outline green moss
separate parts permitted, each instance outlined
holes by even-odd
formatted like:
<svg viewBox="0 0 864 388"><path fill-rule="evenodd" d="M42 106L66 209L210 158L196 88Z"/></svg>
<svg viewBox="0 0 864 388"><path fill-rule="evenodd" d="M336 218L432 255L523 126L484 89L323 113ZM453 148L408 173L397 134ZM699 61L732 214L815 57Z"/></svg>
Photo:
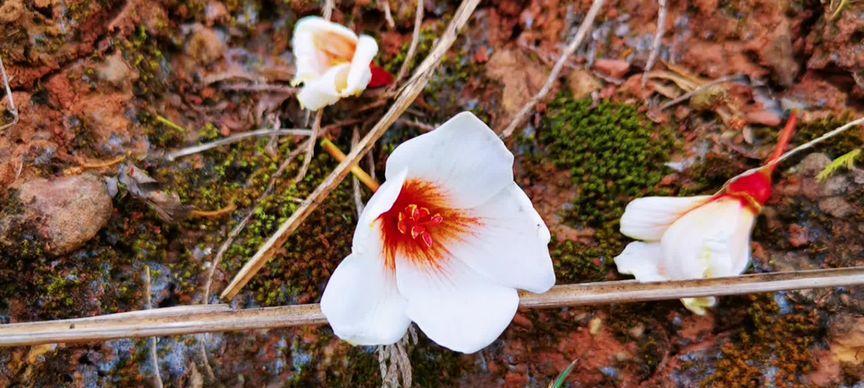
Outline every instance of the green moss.
<svg viewBox="0 0 864 388"><path fill-rule="evenodd" d="M605 272L605 266L623 247L625 240L618 232L618 222L627 203L634 198L651 194L660 195L669 194L668 190L656 189L658 184L667 171L663 163L669 159L669 153L674 145L674 139L669 129L654 126L631 106L610 102L601 102L595 106L591 100L575 100L563 94L551 103L548 113L538 134L538 139L545 152L533 159L540 164L549 159L556 167L570 170L576 199L565 213L566 220L575 226L593 228L596 232L596 244L592 246L576 245L569 241L553 245L558 261L558 272L565 280L599 280Z"/></svg>
<svg viewBox="0 0 864 388"><path fill-rule="evenodd" d="M119 42L119 48L122 52L124 59L138 71L138 78L135 83L134 91L137 96L158 95L164 92L168 88L167 79L169 66L163 53L164 49L156 38L148 33L145 27L141 24L134 34Z"/></svg>

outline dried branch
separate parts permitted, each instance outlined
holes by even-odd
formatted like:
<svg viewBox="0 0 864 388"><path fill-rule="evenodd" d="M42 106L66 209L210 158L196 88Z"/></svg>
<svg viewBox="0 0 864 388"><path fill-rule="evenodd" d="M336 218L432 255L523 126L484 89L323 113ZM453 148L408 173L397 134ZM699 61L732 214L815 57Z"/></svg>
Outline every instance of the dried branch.
<svg viewBox="0 0 864 388"><path fill-rule="evenodd" d="M428 56L418 67L414 74L401 90L391 107L350 153L334 170L303 202L287 221L283 223L277 231L244 266L220 296L229 300L234 297L242 288L275 254L299 226L326 198L347 175L352 167L373 147L376 142L411 104L421 92L432 75L434 70L456 39L458 32L467 22L480 0L463 0L446 30Z"/></svg>
<svg viewBox="0 0 864 388"><path fill-rule="evenodd" d="M843 133L852 128L859 125L864 125L864 116L845 124L826 133L817 138L796 147L790 150L776 158L772 158L769 162L761 166L747 170L733 177L726 181L718 193L723 191L729 184L742 177L773 167L797 154L825 141Z"/></svg>
<svg viewBox="0 0 864 388"><path fill-rule="evenodd" d="M748 76L742 75L733 75L729 76L725 76L703 84L696 87L690 91L680 96L661 105L658 110L662 111L670 107L687 100L711 87L728 82L746 82Z"/></svg>
<svg viewBox="0 0 864 388"><path fill-rule="evenodd" d="M359 218L363 211L365 206L362 199L362 193L359 180L355 174L352 178L352 184L353 196L356 210L358 218ZM359 131L357 127L354 127L352 132L351 143L352 150L356 147L359 141ZM372 179L371 176L368 178Z"/></svg>
<svg viewBox="0 0 864 388"><path fill-rule="evenodd" d="M163 384L159 368L157 349L157 337L151 337L148 339L149 351L149 355L154 371L154 385L158 388L162 388ZM146 303L145 307L148 311L152 309L151 292L151 275L149 266L145 266L144 276L145 288L145 297Z"/></svg>
<svg viewBox="0 0 864 388"><path fill-rule="evenodd" d="M219 89L225 90L236 91L265 92L291 94L295 94L299 89L291 86L275 84L247 83L243 82L234 82L236 83L223 84L219 85Z"/></svg>
<svg viewBox="0 0 864 388"><path fill-rule="evenodd" d="M314 140L306 143L306 154L302 165L297 174L293 180L294 184L298 183L304 179L307 173L313 157L314 157L315 142ZM322 110L317 111L313 122L311 134L311 139L317 139L321 127L321 123L323 116L323 108Z"/></svg>
<svg viewBox="0 0 864 388"><path fill-rule="evenodd" d="M424 16L424 0L417 0L417 5L416 9L412 39L407 52L405 58L395 79L393 85L398 85L398 83L407 73L410 68L417 51L417 48L419 44L422 24Z"/></svg>
<svg viewBox="0 0 864 388"><path fill-rule="evenodd" d="M0 130L3 130L12 126L18 123L19 119L19 114L13 98L9 79L2 61L2 58L0 58L0 75L2 75L3 82L6 95L9 106L9 111L13 116L12 122L6 124L0 125Z"/></svg>
<svg viewBox="0 0 864 388"><path fill-rule="evenodd" d="M324 7L323 5L322 12L322 17L327 20L330 20L332 16L332 13L335 7L335 0L325 0Z"/></svg>
<svg viewBox="0 0 864 388"><path fill-rule="evenodd" d="M658 0L659 7L657 24L651 50L643 74L641 83L643 87L646 85L649 78L648 75L655 63L659 52L665 30L665 26L668 10L667 0Z"/></svg>
<svg viewBox="0 0 864 388"><path fill-rule="evenodd" d="M355 164L350 169L355 178L357 179L373 192L377 191L380 186L380 184L368 174ZM321 143L322 148L338 161L341 162L347 158L345 154L334 144L325 138Z"/></svg>
<svg viewBox="0 0 864 388"><path fill-rule="evenodd" d="M211 142L197 145L173 151L165 155L165 160L172 161L178 158L190 155L226 145L236 143L244 139L252 137L283 136L310 136L312 131L304 129L261 129L257 130L239 133Z"/></svg>
<svg viewBox="0 0 864 388"><path fill-rule="evenodd" d="M388 28L391 30L395 29L395 22L392 16L391 8L388 0L378 0L378 3L381 4L382 9L383 9Z"/></svg>
<svg viewBox="0 0 864 388"><path fill-rule="evenodd" d="M565 64L569 58L579 47L593 25L594 20L605 2L605 0L594 0L586 16L573 39L563 52L555 64L541 90L528 101L502 132L502 137L507 138L512 135L518 125L520 125L533 110L536 105L545 98L555 84Z"/></svg>
<svg viewBox="0 0 864 388"><path fill-rule="evenodd" d="M63 342L81 342L133 337L167 336L211 332L267 329L308 325L325 324L326 320L318 304L310 304L236 310L225 304L180 306L115 314L86 318L0 325L0 346L19 346ZM864 284L864 267L769 273L720 278L643 283L632 280L562 285L556 286L544 294L520 293L520 308L524 309L643 302L695 297L734 295L802 289L859 286Z"/></svg>

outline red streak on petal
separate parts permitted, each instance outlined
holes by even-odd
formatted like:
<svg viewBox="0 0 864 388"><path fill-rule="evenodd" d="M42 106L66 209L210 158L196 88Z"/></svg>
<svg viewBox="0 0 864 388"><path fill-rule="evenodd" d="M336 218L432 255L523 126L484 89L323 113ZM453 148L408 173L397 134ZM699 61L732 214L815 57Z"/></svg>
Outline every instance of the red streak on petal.
<svg viewBox="0 0 864 388"><path fill-rule="evenodd" d="M370 81L367 86L369 88L377 88L387 86L393 83L394 79L393 75L386 70L380 67L374 63L370 63L371 77Z"/></svg>
<svg viewBox="0 0 864 388"><path fill-rule="evenodd" d="M453 208L441 190L433 184L420 180L412 179L405 182L399 195L390 210L379 216L382 235L385 266L391 270L395 270L396 257L402 257L423 268L434 270L440 269L444 259L449 253L448 246L463 240L472 233L472 230L480 225L479 219L471 216L463 210Z"/></svg>

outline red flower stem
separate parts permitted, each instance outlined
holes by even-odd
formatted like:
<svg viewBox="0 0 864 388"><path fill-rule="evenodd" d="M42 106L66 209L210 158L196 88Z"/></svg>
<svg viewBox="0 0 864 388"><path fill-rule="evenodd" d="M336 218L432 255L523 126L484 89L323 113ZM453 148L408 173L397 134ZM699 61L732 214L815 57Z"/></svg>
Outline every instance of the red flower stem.
<svg viewBox="0 0 864 388"><path fill-rule="evenodd" d="M795 132L798 120L796 112L793 110L785 126L781 132L773 153L766 163L770 165L764 170L764 173L770 176L774 171L777 165L776 163L772 164L782 156L786 150Z"/></svg>

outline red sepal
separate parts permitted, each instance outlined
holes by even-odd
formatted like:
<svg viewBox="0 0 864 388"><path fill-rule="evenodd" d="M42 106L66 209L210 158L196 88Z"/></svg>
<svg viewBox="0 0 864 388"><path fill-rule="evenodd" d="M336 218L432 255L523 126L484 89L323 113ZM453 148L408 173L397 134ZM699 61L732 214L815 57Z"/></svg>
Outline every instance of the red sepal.
<svg viewBox="0 0 864 388"><path fill-rule="evenodd" d="M371 76L371 80L367 86L369 88L377 88L387 86L393 83L394 79L393 75L383 68L380 67L374 63L370 63Z"/></svg>

